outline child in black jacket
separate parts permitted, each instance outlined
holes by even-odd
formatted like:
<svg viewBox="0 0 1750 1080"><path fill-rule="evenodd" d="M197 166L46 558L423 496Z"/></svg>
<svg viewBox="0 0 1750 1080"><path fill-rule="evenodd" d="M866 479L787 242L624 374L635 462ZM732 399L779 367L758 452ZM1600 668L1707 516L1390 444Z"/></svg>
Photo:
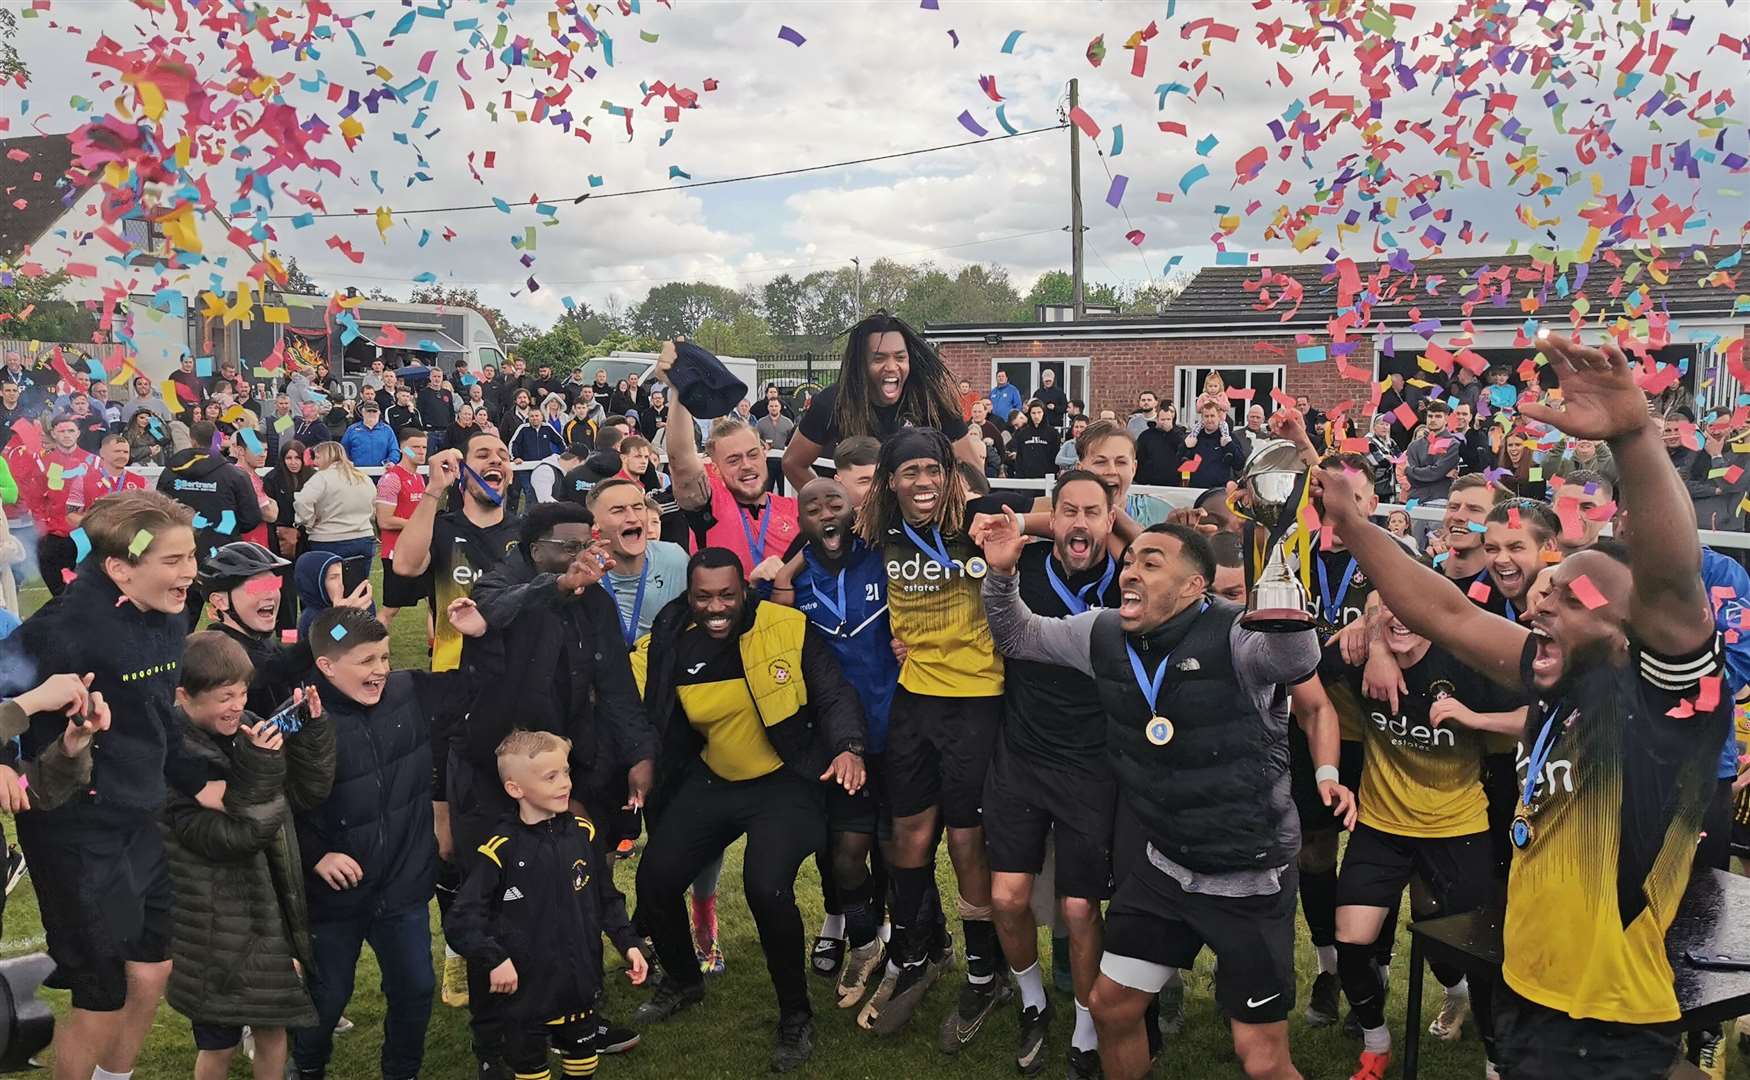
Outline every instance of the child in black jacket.
<svg viewBox="0 0 1750 1080"><path fill-rule="evenodd" d="M488 972L483 984L469 987L477 1022L490 1018L502 1031L505 1062L481 1062L481 1077L506 1076L505 1065L521 1080L548 1078L548 1043L560 1051L565 1078L586 1077L595 1073L597 1023L591 1011L602 982L602 935L605 931L628 961L630 981L642 984L648 965L622 905L607 905L601 875L612 874L612 866L598 861L591 844L596 826L570 812L570 743L549 732L513 731L497 748L498 771L506 791L519 807L469 859L465 881L444 921L445 939L470 961L470 972Z"/></svg>

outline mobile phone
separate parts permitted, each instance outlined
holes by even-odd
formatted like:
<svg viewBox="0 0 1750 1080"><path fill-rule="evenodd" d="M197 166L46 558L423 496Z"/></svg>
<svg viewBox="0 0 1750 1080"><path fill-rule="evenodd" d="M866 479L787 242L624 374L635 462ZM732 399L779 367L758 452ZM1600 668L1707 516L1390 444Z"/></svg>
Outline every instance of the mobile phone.
<svg viewBox="0 0 1750 1080"><path fill-rule="evenodd" d="M1750 971L1750 956L1735 953L1713 952L1699 952L1694 949L1687 949L1684 954L1687 962L1692 966L1708 970L1733 971Z"/></svg>
<svg viewBox="0 0 1750 1080"><path fill-rule="evenodd" d="M370 573L370 559L367 555L342 558L342 595L349 596L363 583L368 581Z"/></svg>
<svg viewBox="0 0 1750 1080"><path fill-rule="evenodd" d="M266 722L275 727L284 734L294 734L301 729L304 715L301 705L295 695L278 706Z"/></svg>

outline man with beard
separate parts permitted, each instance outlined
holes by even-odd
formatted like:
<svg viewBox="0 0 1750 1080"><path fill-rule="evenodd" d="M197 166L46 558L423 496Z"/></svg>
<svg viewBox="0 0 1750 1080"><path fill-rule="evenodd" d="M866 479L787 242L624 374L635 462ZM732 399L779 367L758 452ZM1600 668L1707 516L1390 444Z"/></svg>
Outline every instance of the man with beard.
<svg viewBox="0 0 1750 1080"><path fill-rule="evenodd" d="M1609 1061L1621 1076L1665 1075L1676 1062L1679 1012L1664 939L1690 875L1696 839L1713 792L1720 747L1730 731L1731 696L1723 692L1720 642L1701 577L1701 551L1688 495L1673 473L1626 358L1613 343L1594 349L1552 336L1541 343L1562 392L1561 402L1521 401L1520 414L1577 438L1606 439L1621 470L1620 500L1635 522L1627 542L1602 541L1548 570L1549 587L1529 612L1530 629L1485 612L1360 515L1352 504L1352 477L1324 469L1312 481L1327 523L1344 538L1397 618L1503 688L1538 698L1520 735L1526 770L1510 832L1515 851L1503 932L1503 988L1497 994L1497 1051L1502 1073L1516 1079L1579 1076Z"/></svg>
<svg viewBox="0 0 1750 1080"><path fill-rule="evenodd" d="M518 520L503 507L511 471L508 449L498 436L478 431L462 447L447 448L429 457L427 485L397 540L390 564L396 574L416 579L430 570L429 609L433 617L432 672L448 672L460 669L464 633L449 620L448 611L453 601L469 597L476 582L500 562L518 537ZM467 972L462 958L447 948L442 992L445 1003L458 1008L468 1001ZM447 801L434 801L434 819L440 859L447 867L455 865ZM447 788L440 759L433 795L441 799ZM461 490L460 507L441 511L453 487ZM440 887L440 906L448 901L449 892Z"/></svg>
<svg viewBox="0 0 1750 1080"><path fill-rule="evenodd" d="M785 554L798 535L796 499L768 492L769 468L761 438L750 426L729 416L716 421L704 448L710 466L701 458L693 440L695 421L678 394L673 394L669 409L667 449L676 501L694 520L694 528L704 535L698 546L723 547L738 554L745 576L769 556ZM666 383L676 357L675 341L665 342L653 374ZM605 391L605 372L598 372Z"/></svg>
<svg viewBox="0 0 1750 1080"><path fill-rule="evenodd" d="M1145 529L1124 553L1119 607L1050 620L1026 611L1015 572L1023 547L1018 519L1008 515L979 525L990 570L982 588L992 634L1005 655L1067 666L1092 677L1106 721L1106 745L1127 819L1133 822L1114 861L1128 865L1107 913L1104 954L1090 1000L1105 1077L1138 1080L1151 1066L1144 1014L1174 969L1189 967L1206 944L1217 954L1216 999L1231 1018L1235 1053L1249 1077L1297 1078L1290 1056L1287 1017L1294 1002L1294 853L1299 837L1288 783L1288 686L1308 678L1318 663L1318 641L1312 632L1258 633L1238 624L1241 608L1207 595L1216 570L1208 539L1193 527L1166 523ZM1322 762L1318 777L1335 797L1334 763Z"/></svg>
<svg viewBox="0 0 1750 1080"><path fill-rule="evenodd" d="M804 551L777 579L773 599L797 607L833 649L846 678L859 697L866 722L865 787L853 795L829 788L827 804L831 851L820 862L825 919L812 950L812 969L824 976L836 975L839 1008L856 1008L878 980L885 951L878 932L885 906L887 879L886 853L874 843L883 823L891 818L883 784L890 712L899 674L887 606L887 578L881 555L853 532L857 506L837 478L818 478L805 485L799 496ZM854 440L840 440L835 453L855 452Z"/></svg>
<svg viewBox="0 0 1750 1080"><path fill-rule="evenodd" d="M887 768L894 827L892 946L887 970L896 981L884 1000L879 989L858 1022L882 1035L904 1027L947 960L939 955L943 946L923 920L938 826L945 827L957 882L967 956L967 981L941 1032L943 1051L954 1054L977 1034L987 1016L1011 991L999 968L998 938L991 918L990 875L983 828L984 783L1002 713L1003 669L976 593L986 564L965 532L973 513L1032 503L1024 493L969 502L948 436L931 428L902 428L883 444L874 483L857 525L860 537L883 552L893 636L907 647L892 708Z"/></svg>
<svg viewBox="0 0 1750 1080"><path fill-rule="evenodd" d="M1081 671L1013 656L1006 661L1003 721L983 791L995 925L1021 997L1020 1040L1015 1061L1025 1076L1045 1068L1045 1041L1053 1013L1038 960L1037 929L1032 909L1033 881L1043 871L1048 833L1056 836L1054 888L1068 933L1075 998L1075 1023L1069 1051L1069 1077L1098 1076L1097 1039L1087 1003L1098 971L1101 936L1100 903L1111 896L1111 855L1115 786L1105 751L1105 719L1093 681ZM1051 497L1051 543L1030 543L1020 556L1018 571L1021 599L1035 615L1057 619L1118 605L1117 565L1107 550L1114 517L1114 491L1093 473L1074 468L1060 477Z"/></svg>
<svg viewBox="0 0 1750 1080"><path fill-rule="evenodd" d="M466 664L488 688L462 723L453 726L448 750L447 793L456 851L471 852L490 836L494 823L512 811L498 777L495 750L512 729L552 732L569 740L574 812L603 825L612 824L621 808L641 806L650 786L655 744L623 649L615 647L622 635L611 594L593 587L605 573L607 546L594 540L588 511L573 502L540 504L520 520L517 545L476 586L472 595L489 624L488 634L465 644ZM496 1060L501 1037L486 1010L474 1010L475 1057L483 1063ZM622 1052L638 1045L638 1034L611 1024L598 1014L597 1049L604 1053ZM610 866L615 844L607 828L598 826L591 840L599 866ZM609 876L603 882L605 903L624 913L624 898ZM472 970L469 999L474 1003L486 994L486 971Z"/></svg>
<svg viewBox="0 0 1750 1080"><path fill-rule="evenodd" d="M655 995L635 1012L636 1021L660 1022L703 999L703 975L696 963L681 897L703 867L745 834L744 889L777 996L780 1016L770 1068L780 1073L801 1067L812 1053L814 1030L804 971L804 937L793 890L797 868L817 848L825 823L822 782L830 782L853 794L862 787L864 738L861 710L830 649L800 612L758 600L748 587L735 552L709 546L689 560L686 597L665 607L633 655L633 667L659 738L657 782L650 805L651 837L637 868L638 909L663 964Z"/></svg>

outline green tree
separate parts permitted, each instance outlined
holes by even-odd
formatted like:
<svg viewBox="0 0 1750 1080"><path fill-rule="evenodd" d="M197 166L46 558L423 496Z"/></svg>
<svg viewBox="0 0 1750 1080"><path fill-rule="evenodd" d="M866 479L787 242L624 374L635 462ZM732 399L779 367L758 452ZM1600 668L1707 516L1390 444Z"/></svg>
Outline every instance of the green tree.
<svg viewBox="0 0 1750 1080"><path fill-rule="evenodd" d="M409 303L439 305L455 308L472 308L482 314L501 343L509 340L506 334L512 329L509 321L501 310L482 301L475 289L437 285L423 285L415 287L409 297Z"/></svg>
<svg viewBox="0 0 1750 1080"><path fill-rule="evenodd" d="M585 358L585 343L575 327L561 322L543 333L520 340L516 346L518 355L525 360L532 371L543 365L549 365L556 371L565 371L574 367Z"/></svg>
<svg viewBox="0 0 1750 1080"><path fill-rule="evenodd" d="M284 264L287 277L284 285L279 288L282 293L293 295L324 295L325 291L301 268L295 256L286 259ZM278 258L279 252L270 250L270 255Z"/></svg>
<svg viewBox="0 0 1750 1080"><path fill-rule="evenodd" d="M0 86L12 81L22 88L30 81L30 72L12 42L17 33L17 14L13 11L0 8Z"/></svg>
<svg viewBox="0 0 1750 1080"><path fill-rule="evenodd" d="M630 328L638 334L663 339L693 334L707 318L729 324L746 306L743 296L734 290L706 282L672 282L652 288L631 313Z"/></svg>
<svg viewBox="0 0 1750 1080"><path fill-rule="evenodd" d="M704 347L715 353L747 357L769 355L778 351L778 343L764 318L750 311L744 310L728 322L709 317L698 325L692 336Z"/></svg>
<svg viewBox="0 0 1750 1080"><path fill-rule="evenodd" d="M571 308L562 313L557 324L571 327L575 330L585 345L592 345L604 339L617 328L607 313L594 311L587 303L579 301Z"/></svg>
<svg viewBox="0 0 1750 1080"><path fill-rule="evenodd" d="M12 285L0 289L0 335L13 338L49 342L85 343L93 341L98 329L98 320L85 305L60 299L60 290L68 279L64 272L34 277L15 275Z"/></svg>
<svg viewBox="0 0 1750 1080"><path fill-rule="evenodd" d="M898 313L928 266L915 266L883 258L877 260L865 270L862 291L862 312L868 314L881 310Z"/></svg>
<svg viewBox="0 0 1750 1080"><path fill-rule="evenodd" d="M775 277L764 286L762 297L766 321L774 333L790 337L802 334L808 322L809 310L807 278L799 282L786 273Z"/></svg>
<svg viewBox="0 0 1750 1080"><path fill-rule="evenodd" d="M1022 301L1015 317L1026 320L1034 319L1038 304L1067 306L1073 302L1073 276L1068 270L1052 270L1041 274ZM1084 282L1084 303L1099 305L1123 306L1126 300L1126 291L1123 287L1109 284Z"/></svg>
<svg viewBox="0 0 1750 1080"><path fill-rule="evenodd" d="M857 321L855 270L849 266L831 271L816 271L806 276L800 284L804 293L803 332L816 339L828 341L842 334Z"/></svg>

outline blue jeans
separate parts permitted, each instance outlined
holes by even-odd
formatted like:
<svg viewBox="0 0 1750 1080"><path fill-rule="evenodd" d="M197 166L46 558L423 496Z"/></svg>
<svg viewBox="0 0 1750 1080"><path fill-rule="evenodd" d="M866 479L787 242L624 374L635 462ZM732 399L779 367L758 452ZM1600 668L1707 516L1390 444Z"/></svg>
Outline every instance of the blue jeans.
<svg viewBox="0 0 1750 1080"><path fill-rule="evenodd" d="M381 989L386 1002L381 1063L383 1080L409 1080L419 1076L436 983L433 967L428 909L423 905L392 914L368 916L345 922L312 923L310 933L315 969L307 983L319 1016L317 1027L294 1032L293 1059L299 1071L320 1073L331 1057L334 1029L351 997L360 950L367 941L377 959L381 975Z"/></svg>
<svg viewBox="0 0 1750 1080"><path fill-rule="evenodd" d="M368 560L374 561L378 543L374 537L362 537L353 539L328 541L311 541L308 546L310 551L329 553L345 558L363 557Z"/></svg>

